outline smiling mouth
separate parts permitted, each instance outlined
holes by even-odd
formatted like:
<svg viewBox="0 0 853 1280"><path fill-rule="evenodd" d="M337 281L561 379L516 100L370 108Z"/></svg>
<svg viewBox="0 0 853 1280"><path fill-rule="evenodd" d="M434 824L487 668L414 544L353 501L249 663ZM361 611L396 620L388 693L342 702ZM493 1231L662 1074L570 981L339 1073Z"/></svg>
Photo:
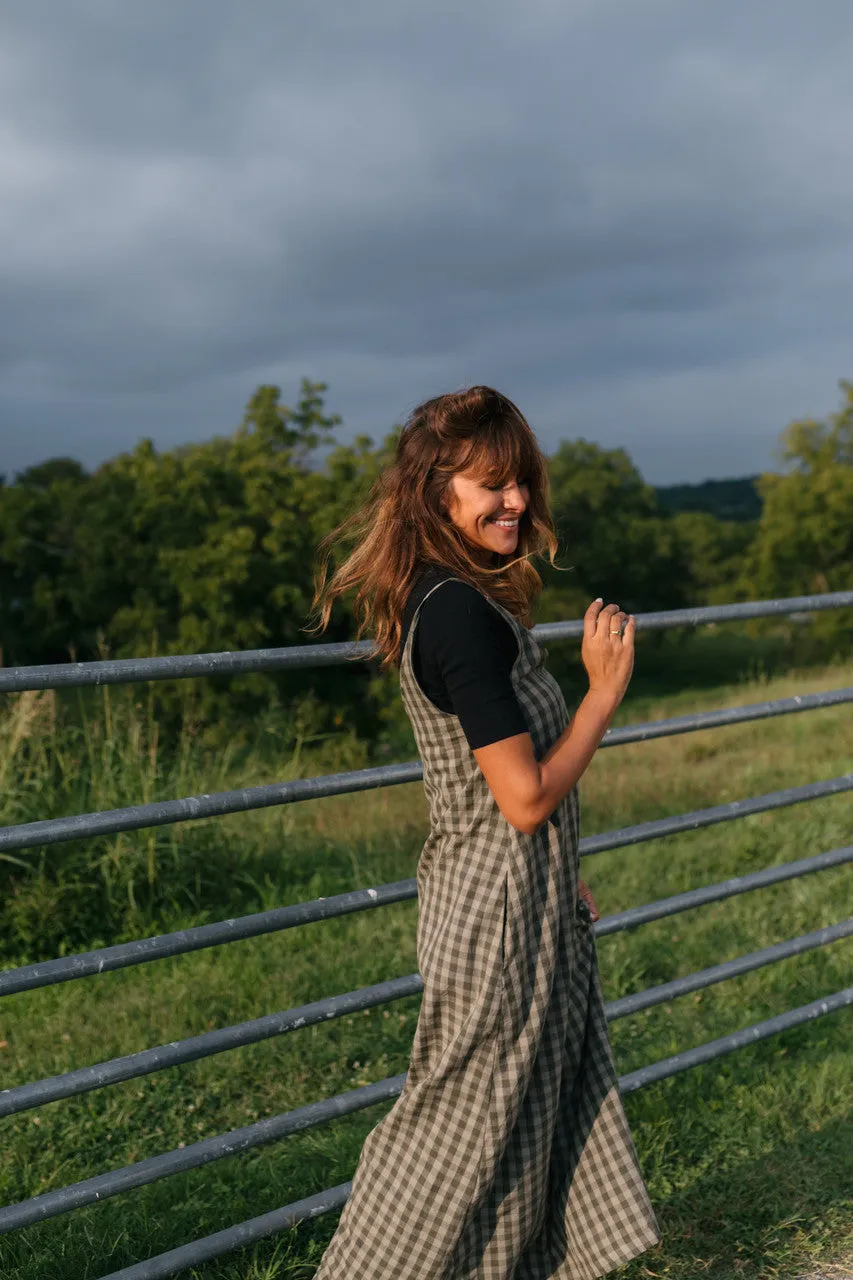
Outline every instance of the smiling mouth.
<svg viewBox="0 0 853 1280"><path fill-rule="evenodd" d="M493 518L489 520L489 522L495 524L499 527L508 528L508 529L517 527L519 523L519 517L509 519L497 519Z"/></svg>

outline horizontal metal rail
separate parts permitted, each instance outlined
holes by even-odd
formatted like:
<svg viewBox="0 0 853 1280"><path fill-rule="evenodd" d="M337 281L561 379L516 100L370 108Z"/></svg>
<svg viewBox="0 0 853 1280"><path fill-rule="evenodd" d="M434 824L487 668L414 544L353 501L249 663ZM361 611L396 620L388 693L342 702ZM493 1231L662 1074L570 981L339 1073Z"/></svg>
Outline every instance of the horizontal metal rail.
<svg viewBox="0 0 853 1280"><path fill-rule="evenodd" d="M348 1182L249 1220L104 1276L100 1280L165 1280L183 1269L201 1264L254 1243L305 1221L342 1208L352 1189ZM619 1077L619 1087L623 1095L705 1063L853 1004L853 986L843 990L644 1067ZM403 1077L396 1077L401 1082L396 1092L401 1092Z"/></svg>
<svg viewBox="0 0 853 1280"><path fill-rule="evenodd" d="M650 821L579 840L579 852L582 857L617 848L629 846L746 817L816 799L826 798L853 790L853 774L846 774L829 780L781 790L688 813Z"/></svg>
<svg viewBox="0 0 853 1280"><path fill-rule="evenodd" d="M853 702L853 687L775 699L729 708L688 714L663 720L640 723L607 730L600 745L602 748L618 746L733 725L800 712L825 708Z"/></svg>
<svg viewBox="0 0 853 1280"><path fill-rule="evenodd" d="M234 942L417 898L417 881L413 878L406 880L301 903L42 962L37 962L0 972L0 997ZM692 890L601 918L593 927L598 938L713 902L853 861L853 844Z"/></svg>
<svg viewBox="0 0 853 1280"><path fill-rule="evenodd" d="M308 1026L328 1021L419 993L422 989L422 979L417 974L387 981L281 1012L272 1014L124 1056L28 1084L0 1091L0 1118L64 1098L70 1097L258 1042Z"/></svg>
<svg viewBox="0 0 853 1280"><path fill-rule="evenodd" d="M600 919L594 926L597 937L605 936L748 892L853 861L853 844L808 857L728 879L609 915Z"/></svg>
<svg viewBox="0 0 853 1280"><path fill-rule="evenodd" d="M853 917L843 921L755 951L609 1002L605 1006L607 1021L614 1021L679 997L823 946L853 935Z"/></svg>
<svg viewBox="0 0 853 1280"><path fill-rule="evenodd" d="M128 1055L0 1092L0 1118L59 1100L251 1044L422 992L423 982L417 973L336 996L328 997L309 1004ZM831 943L853 934L853 918L736 958L605 1005L607 1019L612 1020L783 959Z"/></svg>
<svg viewBox="0 0 853 1280"><path fill-rule="evenodd" d="M0 853L66 842L72 840L201 819L418 781L423 777L422 763L418 760L328 775L151 803L0 828ZM604 748L618 746L804 711L821 709L853 702L853 688L846 688L637 724L609 730L600 745Z"/></svg>
<svg viewBox="0 0 853 1280"><path fill-rule="evenodd" d="M79 1182L0 1209L0 1234L8 1233L174 1175L274 1142L397 1097L401 1091L405 1080L404 1073L254 1123Z"/></svg>
<svg viewBox="0 0 853 1280"><path fill-rule="evenodd" d="M390 765L310 778L139 805L119 809L45 820L0 828L0 853L78 839L207 818L415 781L422 777L422 766L417 761L398 765Z"/></svg>
<svg viewBox="0 0 853 1280"><path fill-rule="evenodd" d="M768 1037L853 1005L853 987L848 987L832 995L817 999L804 1006L788 1011L652 1064L637 1069L620 1078L620 1090L626 1095L641 1088L748 1046Z"/></svg>
<svg viewBox="0 0 853 1280"><path fill-rule="evenodd" d="M264 911L78 954L29 964L0 972L0 997L229 943L343 916L378 907L415 899L418 895L416 879L406 880ZM849 859L853 860L853 845Z"/></svg>
<svg viewBox="0 0 853 1280"><path fill-rule="evenodd" d="M396 1096L406 1078L403 1074L207 1139L0 1209L0 1235L109 1197L306 1130ZM605 1014L610 1022L676 998L853 935L853 919L760 950L605 1004Z"/></svg>
<svg viewBox="0 0 853 1280"><path fill-rule="evenodd" d="M117 684L323 667L368 659L374 647L371 641L327 643L246 651L136 658L12 668L0 673L0 693ZM853 591L844 591L780 599L637 614L638 629L652 630L738 621L853 606ZM583 632L583 620L539 624L531 629L536 638L545 642L580 637Z"/></svg>

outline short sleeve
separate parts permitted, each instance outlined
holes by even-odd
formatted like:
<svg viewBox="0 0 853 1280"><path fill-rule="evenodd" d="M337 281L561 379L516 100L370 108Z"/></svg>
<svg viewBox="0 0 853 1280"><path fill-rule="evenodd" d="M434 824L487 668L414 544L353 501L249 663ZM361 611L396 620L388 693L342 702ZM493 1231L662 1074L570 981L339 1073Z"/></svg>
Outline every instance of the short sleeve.
<svg viewBox="0 0 853 1280"><path fill-rule="evenodd" d="M476 749L529 730L511 680L511 672L518 655L518 641L510 625L476 588L458 579L444 583L430 594L421 607L415 638L424 690L432 695L441 709L449 709L458 717L470 747Z"/></svg>

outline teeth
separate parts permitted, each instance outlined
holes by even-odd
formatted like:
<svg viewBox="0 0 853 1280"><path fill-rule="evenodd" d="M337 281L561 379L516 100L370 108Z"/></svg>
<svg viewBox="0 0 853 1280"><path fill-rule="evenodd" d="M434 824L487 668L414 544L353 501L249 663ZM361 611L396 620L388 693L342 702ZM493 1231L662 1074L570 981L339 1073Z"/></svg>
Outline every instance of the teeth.
<svg viewBox="0 0 853 1280"><path fill-rule="evenodd" d="M515 527L518 523L517 518L512 520L493 520L492 522L502 527Z"/></svg>

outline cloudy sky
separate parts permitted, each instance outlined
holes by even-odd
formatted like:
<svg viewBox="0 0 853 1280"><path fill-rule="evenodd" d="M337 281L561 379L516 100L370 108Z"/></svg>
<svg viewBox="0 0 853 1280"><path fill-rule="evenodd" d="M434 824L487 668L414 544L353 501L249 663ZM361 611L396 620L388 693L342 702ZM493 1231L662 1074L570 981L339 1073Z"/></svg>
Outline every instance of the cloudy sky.
<svg viewBox="0 0 853 1280"><path fill-rule="evenodd" d="M378 439L420 399L467 383L489 381L520 403L546 449L576 436L627 448L647 479L659 483L743 474L772 466L779 432L794 416L823 416L839 405L838 378L853 376L853 7L848 0L354 0L27 0L0 15L0 473L62 453L95 464L149 435L161 447L233 430L255 385L274 380L294 400L302 375L329 382L328 405L343 416L342 440L364 431Z"/></svg>

